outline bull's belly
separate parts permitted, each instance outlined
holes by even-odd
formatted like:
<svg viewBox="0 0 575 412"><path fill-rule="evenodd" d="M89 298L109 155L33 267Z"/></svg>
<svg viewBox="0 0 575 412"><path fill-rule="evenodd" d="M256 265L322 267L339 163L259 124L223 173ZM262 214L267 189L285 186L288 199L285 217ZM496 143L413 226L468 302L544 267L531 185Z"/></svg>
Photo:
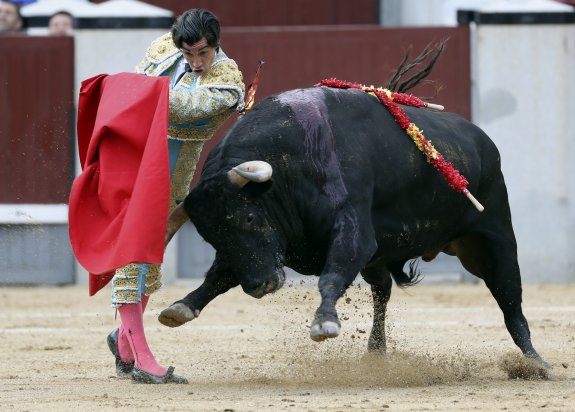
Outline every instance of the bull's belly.
<svg viewBox="0 0 575 412"><path fill-rule="evenodd" d="M380 263L391 263L421 257L426 261L432 260L441 252L452 254L449 246L449 242L443 241L428 241L423 244L422 243L416 244L397 236L390 236L390 238L383 241L378 242L378 249L375 255L366 264L372 263L376 261ZM306 253L288 254L284 265L303 275L310 276L319 276L321 273L326 263L326 254L318 252L308 248Z"/></svg>
<svg viewBox="0 0 575 412"><path fill-rule="evenodd" d="M387 263L395 263L421 257L426 261L430 261L441 252L453 254L449 246L450 242L465 233L465 228L469 226L455 213L447 218L431 220L405 219L381 219L379 227L373 227L376 234L377 250L373 256L365 265L376 262ZM329 243L327 239L299 239L299 241L291 244L286 253L285 265L303 275L320 275L325 265L329 250Z"/></svg>
<svg viewBox="0 0 575 412"><path fill-rule="evenodd" d="M436 257L440 252L444 252L448 254L452 254L449 244L451 237L445 234L438 236L412 237L402 232L397 234L384 236L378 239L378 249L371 261L376 261L388 263L422 257L425 261L429 261Z"/></svg>

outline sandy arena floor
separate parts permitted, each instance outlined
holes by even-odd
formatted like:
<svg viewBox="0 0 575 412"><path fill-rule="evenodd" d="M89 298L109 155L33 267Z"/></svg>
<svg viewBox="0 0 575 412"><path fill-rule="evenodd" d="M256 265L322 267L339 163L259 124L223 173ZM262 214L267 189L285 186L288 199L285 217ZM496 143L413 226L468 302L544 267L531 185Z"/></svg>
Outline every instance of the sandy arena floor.
<svg viewBox="0 0 575 412"><path fill-rule="evenodd" d="M107 289L90 298L85 287L0 287L0 410L5 411L318 411L464 411L468 410L497 411L575 411L575 285L527 285L524 289L524 312L529 320L534 344L542 356L554 366L555 377L549 381L509 379L501 366L503 362L514 362L518 352L504 326L500 310L483 284L421 284L405 291L394 288L389 309L389 355L381 360L364 356L371 323L371 299L368 287L363 284L353 285L338 305L343 333L337 338L321 343L312 342L307 335L319 299L316 282L288 281L283 289L258 301L237 289L217 298L202 313L199 318L179 328L166 328L157 321L157 313L198 285L191 282L164 288L152 297L145 319L151 348L164 365L174 365L177 373L188 376L190 385L137 385L115 377L112 357L106 345L105 337L117 325Z"/></svg>

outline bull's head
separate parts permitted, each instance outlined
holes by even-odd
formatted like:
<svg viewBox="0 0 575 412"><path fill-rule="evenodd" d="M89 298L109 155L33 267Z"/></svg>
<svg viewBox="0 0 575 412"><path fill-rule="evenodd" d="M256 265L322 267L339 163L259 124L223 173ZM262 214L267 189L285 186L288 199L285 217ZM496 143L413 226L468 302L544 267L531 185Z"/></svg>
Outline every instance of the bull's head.
<svg viewBox="0 0 575 412"><path fill-rule="evenodd" d="M246 293L259 298L280 288L285 280L277 239L265 215L265 211L257 201L266 182L270 181L273 169L269 163L261 161L249 161L234 167L228 171L225 178L228 182L227 189L221 186L201 182L188 196L185 201L179 204L169 216L166 238L166 245L180 227L191 218L199 232L217 251L218 267L225 267L227 271L232 271ZM258 184L243 189L250 182Z"/></svg>
<svg viewBox="0 0 575 412"><path fill-rule="evenodd" d="M262 183L270 180L273 172L271 165L263 161L249 161L232 168L227 175L230 182L239 188L251 181L253 182ZM181 202L171 213L168 218L167 231L165 239L165 247L180 228L189 218L184 207L184 202Z"/></svg>

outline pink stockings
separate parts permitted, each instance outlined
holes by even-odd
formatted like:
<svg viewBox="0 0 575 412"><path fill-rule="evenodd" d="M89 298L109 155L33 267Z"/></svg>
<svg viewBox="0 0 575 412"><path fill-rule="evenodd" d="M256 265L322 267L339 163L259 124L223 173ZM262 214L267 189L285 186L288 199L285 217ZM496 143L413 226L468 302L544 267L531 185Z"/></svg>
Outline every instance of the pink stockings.
<svg viewBox="0 0 575 412"><path fill-rule="evenodd" d="M130 362L135 361L135 367L158 376L164 376L167 370L160 365L156 360L149 347L145 335L143 321L143 315L150 296L142 295L142 301L136 304L132 303L122 304L118 309L122 323L119 329L118 346L120 357L125 362Z"/></svg>

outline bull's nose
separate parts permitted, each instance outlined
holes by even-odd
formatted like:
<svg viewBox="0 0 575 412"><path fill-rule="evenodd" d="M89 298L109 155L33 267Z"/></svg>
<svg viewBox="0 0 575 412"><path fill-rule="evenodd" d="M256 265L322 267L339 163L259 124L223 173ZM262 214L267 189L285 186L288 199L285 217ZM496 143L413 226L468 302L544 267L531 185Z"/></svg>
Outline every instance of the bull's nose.
<svg viewBox="0 0 575 412"><path fill-rule="evenodd" d="M273 293L282 288L285 281L285 273L282 268L276 268L272 274L256 280L255 276L251 276L243 281L241 285L245 293L258 299L269 293ZM263 278L265 281L261 282Z"/></svg>
<svg viewBox="0 0 575 412"><path fill-rule="evenodd" d="M268 293L272 293L279 289L282 286L283 282L280 282L279 279L268 279L258 287L250 291L246 291L247 294L254 297L258 299L268 294Z"/></svg>
<svg viewBox="0 0 575 412"><path fill-rule="evenodd" d="M277 283L272 280L268 280L263 283L257 288L251 291L247 292L250 296L257 298L261 298L267 294L275 291L276 289L276 284Z"/></svg>

